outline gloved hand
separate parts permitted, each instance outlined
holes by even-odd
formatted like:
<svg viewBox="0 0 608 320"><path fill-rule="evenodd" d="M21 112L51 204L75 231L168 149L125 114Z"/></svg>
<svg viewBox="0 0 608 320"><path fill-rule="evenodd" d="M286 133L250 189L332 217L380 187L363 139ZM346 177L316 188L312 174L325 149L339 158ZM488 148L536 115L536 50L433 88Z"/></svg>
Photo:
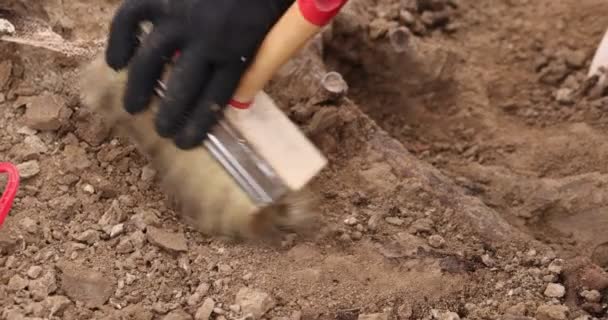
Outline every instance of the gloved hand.
<svg viewBox="0 0 608 320"><path fill-rule="evenodd" d="M159 136L173 139L178 148L189 149L203 143L207 133L218 121L218 113L213 110L218 108L222 110L229 102L243 74L253 59L257 50L267 33L295 0L124 0L112 20L106 56L107 64L117 71L129 65L127 86L124 98L124 106L127 112L134 114L144 110L148 105L166 63L170 62L175 52L180 51L167 82L167 89L155 122ZM152 21L153 29L140 45L138 40L139 22Z"/></svg>

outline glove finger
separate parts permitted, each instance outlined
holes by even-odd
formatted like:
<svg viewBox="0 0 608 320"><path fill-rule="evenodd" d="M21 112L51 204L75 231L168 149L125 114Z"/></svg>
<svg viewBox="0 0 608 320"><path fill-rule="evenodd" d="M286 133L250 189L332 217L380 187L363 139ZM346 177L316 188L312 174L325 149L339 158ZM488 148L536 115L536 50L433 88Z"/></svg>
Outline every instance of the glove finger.
<svg viewBox="0 0 608 320"><path fill-rule="evenodd" d="M159 111L156 117L156 128L159 135L166 138L174 136L177 132L186 122L188 115L193 107L194 107L203 87L208 80L211 71L211 67L203 57L203 48L191 47L183 50L170 70L165 96L160 105Z"/></svg>
<svg viewBox="0 0 608 320"><path fill-rule="evenodd" d="M232 96L238 85L245 68L245 64L237 64L222 67L214 72L210 80L197 104L196 108L186 124L178 133L174 139L176 145L182 149L190 149L199 145L206 139L207 134L223 115L223 111Z"/></svg>
<svg viewBox="0 0 608 320"><path fill-rule="evenodd" d="M160 24L153 29L151 33L147 36L138 52L129 65L128 77L125 94L123 98L125 109L132 114L139 112L147 108L155 88L157 85L157 80L161 77L165 64L176 50L178 50L182 41L180 29L176 26L171 24Z"/></svg>
<svg viewBox="0 0 608 320"><path fill-rule="evenodd" d="M116 70L121 69L128 65L129 61L135 53L138 43L137 37L139 29L139 23L148 20L154 23L162 16L165 1L161 0L124 0L111 21L108 43L106 50L106 61L109 66Z"/></svg>

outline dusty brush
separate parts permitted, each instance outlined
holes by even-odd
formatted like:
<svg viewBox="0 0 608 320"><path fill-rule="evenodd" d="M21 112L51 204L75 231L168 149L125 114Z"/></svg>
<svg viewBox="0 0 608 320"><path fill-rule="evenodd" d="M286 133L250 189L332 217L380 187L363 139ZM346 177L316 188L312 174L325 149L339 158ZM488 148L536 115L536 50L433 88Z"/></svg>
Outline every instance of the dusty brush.
<svg viewBox="0 0 608 320"><path fill-rule="evenodd" d="M302 231L308 228L314 220L317 200L306 184L326 165L326 160L264 92L260 90L270 77L318 28L309 27L298 40L278 30L293 30L293 23L304 23L295 6L287 12L265 39L249 71L245 75L237 91L255 98L251 108L246 110L228 108L224 119L211 133L204 146L187 151L177 148L172 140L159 137L154 126L154 117L158 109L158 103L162 96L162 81L160 91L146 111L133 116L124 111L122 96L126 88L127 71L116 72L109 67L102 56L98 56L81 71L81 92L83 104L100 114L117 132L130 138L158 172L161 184L166 193L172 198L177 210L188 224L205 234L227 236L233 238L264 238L278 235L285 231ZM282 49L277 51L277 42Z"/></svg>

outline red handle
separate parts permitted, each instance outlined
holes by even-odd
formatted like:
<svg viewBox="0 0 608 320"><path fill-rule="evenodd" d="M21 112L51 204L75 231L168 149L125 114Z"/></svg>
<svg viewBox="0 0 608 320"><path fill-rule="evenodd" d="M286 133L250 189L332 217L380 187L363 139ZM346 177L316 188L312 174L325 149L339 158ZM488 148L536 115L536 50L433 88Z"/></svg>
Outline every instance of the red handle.
<svg viewBox="0 0 608 320"><path fill-rule="evenodd" d="M4 191L0 199L0 228L3 224L5 219L12 207L12 205L18 189L20 180L18 170L16 166L10 163L4 162L0 162L0 173L8 173L8 180Z"/></svg>

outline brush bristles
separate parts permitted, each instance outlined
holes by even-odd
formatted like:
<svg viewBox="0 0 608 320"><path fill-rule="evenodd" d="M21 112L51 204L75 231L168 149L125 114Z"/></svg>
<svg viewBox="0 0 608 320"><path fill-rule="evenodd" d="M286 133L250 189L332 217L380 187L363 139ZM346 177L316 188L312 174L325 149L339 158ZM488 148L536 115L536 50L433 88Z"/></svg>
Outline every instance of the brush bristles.
<svg viewBox="0 0 608 320"><path fill-rule="evenodd" d="M184 221L201 232L210 235L221 235L240 239L273 237L285 231L295 231L306 229L314 219L312 208L316 200L311 191L306 189L287 196L273 205L263 208L257 208L218 162L202 147L186 151L177 148L171 140L161 138L155 131L153 118L157 107L158 100L154 99L147 111L132 116L123 109L122 98L126 83L127 72L116 72L108 67L100 55L84 68L81 75L81 91L83 104L104 117L105 121L119 133L128 137L149 160L158 173L162 188L175 204Z"/></svg>

